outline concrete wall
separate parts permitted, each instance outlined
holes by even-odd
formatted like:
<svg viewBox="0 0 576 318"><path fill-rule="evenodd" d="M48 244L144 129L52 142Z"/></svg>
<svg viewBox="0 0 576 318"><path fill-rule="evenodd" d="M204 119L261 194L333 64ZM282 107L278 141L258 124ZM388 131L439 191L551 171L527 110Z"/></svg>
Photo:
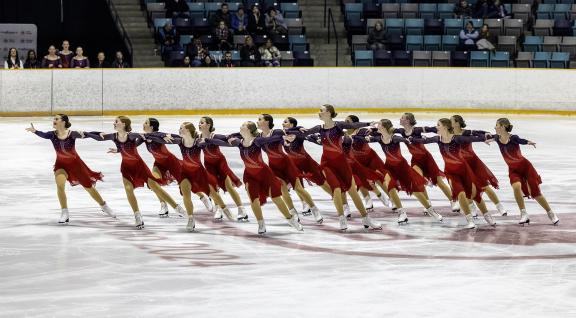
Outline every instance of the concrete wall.
<svg viewBox="0 0 576 318"><path fill-rule="evenodd" d="M259 109L273 109L295 111L310 111L327 102L341 108L360 108L364 111L390 109L426 109L430 110L457 109L482 111L512 111L576 113L576 72L568 70L485 69L459 68L311 68L173 69L90 70L60 70L0 71L0 116L49 114L60 112L75 114L104 114L124 111L129 113L146 112L173 113L206 111L224 113L250 112Z"/></svg>

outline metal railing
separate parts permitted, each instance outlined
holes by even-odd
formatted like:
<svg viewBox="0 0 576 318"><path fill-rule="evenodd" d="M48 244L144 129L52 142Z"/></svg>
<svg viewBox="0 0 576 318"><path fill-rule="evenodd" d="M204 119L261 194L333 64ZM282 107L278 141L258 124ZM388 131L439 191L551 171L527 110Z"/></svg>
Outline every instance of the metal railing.
<svg viewBox="0 0 576 318"><path fill-rule="evenodd" d="M335 66L339 66L339 42L334 19L333 14L331 8L328 8L328 31L327 40L328 44L330 44L331 38L331 27L333 28L334 36L336 47L336 53ZM325 26L326 28L326 23Z"/></svg>
<svg viewBox="0 0 576 318"><path fill-rule="evenodd" d="M106 0L113 20L117 28L121 35L122 40L124 43L128 51L130 66L134 68L133 61L133 46L131 41L129 37L121 20L117 10L114 4L111 0Z"/></svg>

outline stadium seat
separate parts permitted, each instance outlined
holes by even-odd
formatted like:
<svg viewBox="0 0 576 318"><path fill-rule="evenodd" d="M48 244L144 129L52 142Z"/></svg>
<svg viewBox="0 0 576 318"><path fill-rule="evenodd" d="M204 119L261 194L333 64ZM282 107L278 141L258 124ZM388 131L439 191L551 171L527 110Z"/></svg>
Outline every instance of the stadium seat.
<svg viewBox="0 0 576 318"><path fill-rule="evenodd" d="M420 3L419 6L419 17L422 19L431 19L436 18L437 14L437 4L435 3Z"/></svg>
<svg viewBox="0 0 576 318"><path fill-rule="evenodd" d="M418 4L416 3L401 3L400 6L401 17L405 19L413 18L417 18L418 16Z"/></svg>
<svg viewBox="0 0 576 318"><path fill-rule="evenodd" d="M455 51L459 44L459 37L456 35L446 35L442 36L442 49L445 51Z"/></svg>
<svg viewBox="0 0 576 318"><path fill-rule="evenodd" d="M386 19L391 18L399 18L400 7L400 3L382 3L381 6L381 12L382 18Z"/></svg>
<svg viewBox="0 0 576 318"><path fill-rule="evenodd" d="M548 68L549 66L549 62L551 58L552 53L548 52L535 52L532 64L534 68Z"/></svg>
<svg viewBox="0 0 576 318"><path fill-rule="evenodd" d="M374 53L374 65L377 66L391 66L393 65L392 58L392 53L391 51L383 50L376 50Z"/></svg>
<svg viewBox="0 0 576 318"><path fill-rule="evenodd" d="M524 40L523 46L523 50L527 52L533 52L542 51L543 37L539 36L526 36Z"/></svg>
<svg viewBox="0 0 576 318"><path fill-rule="evenodd" d="M464 27L464 20L462 19L445 19L444 22L444 34L447 35L458 35L460 32Z"/></svg>
<svg viewBox="0 0 576 318"><path fill-rule="evenodd" d="M556 36L547 36L543 38L542 51L549 52L557 52L559 49L560 45L562 41L562 37Z"/></svg>
<svg viewBox="0 0 576 318"><path fill-rule="evenodd" d="M446 19L451 18L453 17L454 3L438 3L437 8L437 17L441 19Z"/></svg>
<svg viewBox="0 0 576 318"><path fill-rule="evenodd" d="M424 37L424 50L429 51L437 51L441 49L441 45L442 39L440 35L427 35L425 36Z"/></svg>
<svg viewBox="0 0 576 318"><path fill-rule="evenodd" d="M422 50L423 46L423 36L419 35L407 35L406 38L406 50L410 51L421 50Z"/></svg>
<svg viewBox="0 0 576 318"><path fill-rule="evenodd" d="M549 67L552 68L568 68L568 65L570 60L570 56L568 52L553 52L550 61Z"/></svg>
<svg viewBox="0 0 576 318"><path fill-rule="evenodd" d="M516 67L521 68L531 68L532 66L532 62L534 57L534 53L532 52L518 52L518 55L516 59Z"/></svg>
<svg viewBox="0 0 576 318"><path fill-rule="evenodd" d="M533 29L533 34L536 36L551 36L553 33L554 24L554 20L546 19L539 19L534 22Z"/></svg>
<svg viewBox="0 0 576 318"><path fill-rule="evenodd" d="M354 52L354 65L357 66L373 66L373 51L369 50L358 50Z"/></svg>
<svg viewBox="0 0 576 318"><path fill-rule="evenodd" d="M402 19L395 19L391 18L393 19L386 19L385 22L385 26L386 32L388 35L397 34L404 34L404 20Z"/></svg>
<svg viewBox="0 0 576 318"><path fill-rule="evenodd" d="M510 65L510 53L508 52L503 52L495 51L497 52L492 52L490 58L490 66L493 67L509 67Z"/></svg>
<svg viewBox="0 0 576 318"><path fill-rule="evenodd" d="M404 20L404 29L405 35L423 35L424 31L424 20L422 19L409 18Z"/></svg>
<svg viewBox="0 0 576 318"><path fill-rule="evenodd" d="M498 38L498 42L497 47L499 51L506 51L513 55L516 53L517 49L517 37L515 36L499 36Z"/></svg>
<svg viewBox="0 0 576 318"><path fill-rule="evenodd" d="M413 62L413 66L427 67L431 66L432 52L430 51L414 51L412 54Z"/></svg>
<svg viewBox="0 0 576 318"><path fill-rule="evenodd" d="M432 66L437 67L449 67L451 64L450 60L451 54L451 52L447 51L436 51L432 52Z"/></svg>
<svg viewBox="0 0 576 318"><path fill-rule="evenodd" d="M488 51L472 51L470 54L470 66L473 67L487 67L489 66L489 62L490 54Z"/></svg>
<svg viewBox="0 0 576 318"><path fill-rule="evenodd" d="M576 37L572 36L568 36L570 37L563 37L562 42L560 45L560 51L564 52L568 52L570 54L570 58L571 60L575 58L576 56Z"/></svg>

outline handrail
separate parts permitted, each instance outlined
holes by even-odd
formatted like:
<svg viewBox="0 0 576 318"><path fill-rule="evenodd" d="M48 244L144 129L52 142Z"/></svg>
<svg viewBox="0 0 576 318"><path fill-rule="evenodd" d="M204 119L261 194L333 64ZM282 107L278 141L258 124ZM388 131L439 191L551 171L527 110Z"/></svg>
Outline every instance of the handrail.
<svg viewBox="0 0 576 318"><path fill-rule="evenodd" d="M327 18L327 0L324 0L324 10L323 23L323 27L326 28Z"/></svg>
<svg viewBox="0 0 576 318"><path fill-rule="evenodd" d="M339 42L334 19L333 14L331 8L328 8L328 17L329 21L328 30L328 44L330 44L331 34L330 29L330 22L333 29L335 41L336 43L336 65L334 66L338 66L339 54Z"/></svg>
<svg viewBox="0 0 576 318"><path fill-rule="evenodd" d="M114 22L118 30L121 34L122 39L128 50L130 66L133 67L133 46L131 41L129 37L121 20L117 10L114 4L111 0L106 0L112 16Z"/></svg>

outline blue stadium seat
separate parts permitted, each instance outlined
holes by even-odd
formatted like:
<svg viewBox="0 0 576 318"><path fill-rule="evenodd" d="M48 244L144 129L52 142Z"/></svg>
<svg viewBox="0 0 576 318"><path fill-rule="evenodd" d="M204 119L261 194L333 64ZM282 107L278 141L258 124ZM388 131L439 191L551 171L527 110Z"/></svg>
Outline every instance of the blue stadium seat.
<svg viewBox="0 0 576 318"><path fill-rule="evenodd" d="M362 3L346 3L345 6L345 16L347 20L350 19L356 19L354 18L361 19L362 17L363 7Z"/></svg>
<svg viewBox="0 0 576 318"><path fill-rule="evenodd" d="M541 51L542 49L543 38L540 36L526 36L523 44L524 50L524 51L529 52L534 52Z"/></svg>
<svg viewBox="0 0 576 318"><path fill-rule="evenodd" d="M189 7L190 16L192 19L195 18L204 18L205 16L205 4L202 2L196 2L192 3L188 3Z"/></svg>
<svg viewBox="0 0 576 318"><path fill-rule="evenodd" d="M487 67L489 66L490 54L488 51L472 51L470 54L470 66L473 67Z"/></svg>
<svg viewBox="0 0 576 318"><path fill-rule="evenodd" d="M308 45L307 40L305 35L288 35L288 40L290 44L290 49L293 51L303 52L308 50Z"/></svg>
<svg viewBox="0 0 576 318"><path fill-rule="evenodd" d="M423 35L424 33L424 20L422 19L405 19L404 22L404 31L406 35Z"/></svg>
<svg viewBox="0 0 576 318"><path fill-rule="evenodd" d="M510 53L505 51L498 51L496 52L492 52L491 55L490 59L491 67L509 67L510 65Z"/></svg>
<svg viewBox="0 0 576 318"><path fill-rule="evenodd" d="M464 28L464 20L462 19L445 19L444 22L444 34L447 35L458 35L460 31Z"/></svg>
<svg viewBox="0 0 576 318"><path fill-rule="evenodd" d="M447 51L455 51L459 44L459 36L455 35L443 35L442 38L442 50Z"/></svg>
<svg viewBox="0 0 576 318"><path fill-rule="evenodd" d="M385 19L385 26L386 32L388 35L397 34L404 34L404 19L400 19L392 18L390 19Z"/></svg>
<svg viewBox="0 0 576 318"><path fill-rule="evenodd" d="M559 3L554 5L553 18L556 19L570 19L571 4L565 4Z"/></svg>
<svg viewBox="0 0 576 318"><path fill-rule="evenodd" d="M424 50L427 51L439 51L441 48L441 36L439 35L428 35L424 36Z"/></svg>
<svg viewBox="0 0 576 318"><path fill-rule="evenodd" d="M437 13L437 4L435 3L420 3L419 6L419 14L420 18L425 19L431 19L436 17Z"/></svg>
<svg viewBox="0 0 576 318"><path fill-rule="evenodd" d="M537 20L538 19L553 19L554 5L552 4L547 4L543 3L538 6L536 13Z"/></svg>
<svg viewBox="0 0 576 318"><path fill-rule="evenodd" d="M567 52L553 52L550 61L549 67L552 68L568 68L570 59L570 54Z"/></svg>
<svg viewBox="0 0 576 318"><path fill-rule="evenodd" d="M534 53L533 66L535 68L548 68L552 53L550 52L536 52Z"/></svg>
<svg viewBox="0 0 576 318"><path fill-rule="evenodd" d="M373 66L373 51L369 50L359 50L354 52L354 65L357 66Z"/></svg>
<svg viewBox="0 0 576 318"><path fill-rule="evenodd" d="M423 50L423 36L421 35L407 35L406 38L406 50L410 51Z"/></svg>
<svg viewBox="0 0 576 318"><path fill-rule="evenodd" d="M448 19L453 17L453 12L455 5L452 3L438 3L437 10L437 17L443 19Z"/></svg>

